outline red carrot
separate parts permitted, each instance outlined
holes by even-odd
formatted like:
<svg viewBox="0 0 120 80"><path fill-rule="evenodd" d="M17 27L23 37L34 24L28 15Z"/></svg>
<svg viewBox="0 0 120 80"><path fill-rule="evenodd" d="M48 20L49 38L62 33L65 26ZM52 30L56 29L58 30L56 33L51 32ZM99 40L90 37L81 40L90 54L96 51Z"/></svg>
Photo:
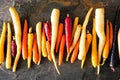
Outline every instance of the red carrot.
<svg viewBox="0 0 120 80"><path fill-rule="evenodd" d="M60 23L58 27L59 27L58 30L58 35L56 45L56 53L58 53L58 50L59 46L62 36L64 28L63 23Z"/></svg>
<svg viewBox="0 0 120 80"><path fill-rule="evenodd" d="M62 64L64 51L65 43L65 35L63 35L61 40L59 53L59 66Z"/></svg>
<svg viewBox="0 0 120 80"><path fill-rule="evenodd" d="M50 40L51 42L51 27L49 22L47 21L48 22L44 23L44 27L46 36L49 42Z"/></svg>
<svg viewBox="0 0 120 80"><path fill-rule="evenodd" d="M111 50L113 42L113 29L112 22L110 22L109 35L109 49Z"/></svg>
<svg viewBox="0 0 120 80"><path fill-rule="evenodd" d="M17 50L17 45L16 44L15 37L13 35L12 46L12 57L15 58Z"/></svg>
<svg viewBox="0 0 120 80"><path fill-rule="evenodd" d="M65 30L66 42L67 51L67 55L69 55L70 51L71 40L72 34L72 22L70 16L69 18L69 14L67 14L67 16L65 20ZM66 61L68 61L68 58L66 58Z"/></svg>
<svg viewBox="0 0 120 80"><path fill-rule="evenodd" d="M27 33L28 27L27 20L25 18L24 25L23 33L22 44L22 56L24 60L27 59L28 55L28 54L27 50L28 52L27 47Z"/></svg>

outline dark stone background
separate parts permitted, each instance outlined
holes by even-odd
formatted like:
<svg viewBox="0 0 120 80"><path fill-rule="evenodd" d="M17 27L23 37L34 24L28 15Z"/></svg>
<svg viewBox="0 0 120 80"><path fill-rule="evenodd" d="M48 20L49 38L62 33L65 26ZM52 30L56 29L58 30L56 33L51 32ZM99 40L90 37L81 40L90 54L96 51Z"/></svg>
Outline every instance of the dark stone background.
<svg viewBox="0 0 120 80"><path fill-rule="evenodd" d="M105 17L111 21L113 22L114 20L116 9L117 6L119 6L120 2L119 0L0 0L0 32L1 34L3 20L4 21L8 21L12 23L10 14L8 8L9 10L9 6L15 6L15 7L19 13L21 18L22 25L23 27L23 22L25 18L27 18L29 22L29 26L32 26L34 29L35 31L35 25L38 21L42 21L45 22L46 20L50 21L50 17L51 11L53 8L59 8L61 11L60 22L64 22L64 19L67 13L69 13L73 21L75 16L79 16L80 18L79 23L82 24L84 20L86 14L90 7L95 7L93 8L101 7L105 7ZM115 72L113 72L110 70L109 63L109 58L107 61L105 65L101 67L101 71L100 75L96 75L96 69L93 68L91 64L91 60L90 55L91 55L91 51L89 51L84 68L85 69L80 69L80 61L78 60L73 64L72 64L69 62L65 62L65 57L62 66L59 67L59 69L61 73L61 75L58 75L54 67L53 62L51 62L44 58L42 58L42 63L39 65L35 65L33 62L29 71L27 68L27 61L23 61L22 56L18 64L17 71L16 73L13 73L12 70L6 70L4 66L5 66L4 63L0 69L0 80L120 80L120 63L117 67ZM91 16L89 23L87 27L90 31L91 33L92 24L92 20L94 16L94 10ZM56 60L58 56L56 53ZM14 31L13 34L14 36Z"/></svg>

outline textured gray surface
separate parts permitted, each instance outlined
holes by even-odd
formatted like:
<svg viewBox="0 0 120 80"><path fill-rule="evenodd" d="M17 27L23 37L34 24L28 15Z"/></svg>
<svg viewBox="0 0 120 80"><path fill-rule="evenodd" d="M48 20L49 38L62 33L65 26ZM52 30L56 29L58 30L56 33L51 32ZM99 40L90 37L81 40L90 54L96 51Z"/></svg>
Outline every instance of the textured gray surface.
<svg viewBox="0 0 120 80"><path fill-rule="evenodd" d="M84 18L85 16L90 7L95 7L93 8L100 7L105 7L106 13L106 18L113 22L116 9L115 9L118 5L119 7L120 1L118 0L59 0L61 1L54 0L50 1L52 0L0 0L0 34L1 32L2 26L2 22L5 21L10 21L11 23L11 17L8 10L9 6L13 5L16 8L20 15L22 24L23 26L23 21L26 17L27 18L29 22L29 26L32 26L34 29L35 31L35 24L39 21L43 21L43 22L47 20L50 21L50 17L51 11L54 7L59 8L61 11L60 22L64 22L64 18L68 12L71 16L73 21L75 16L79 16L80 18L80 19L79 23L83 24ZM29 71L27 68L27 62L22 60L22 56L18 64L17 71L16 73L13 73L12 70L6 70L3 63L2 68L0 68L0 80L120 80L120 63L117 67L116 70L117 71L113 73L108 65L108 60L107 63L102 67L101 68L101 72L99 76L96 75L96 69L93 68L91 64L90 54L90 50L87 56L87 59L85 64L84 69L80 69L80 61L77 60L74 64L72 64L69 62L65 62L65 57L62 66L59 67L61 74L62 75L59 75L57 74L55 69L53 63L44 58L42 58L42 63L39 65L35 65L33 62ZM92 19L94 16L94 10L92 14L87 28L91 31L92 25ZM58 59L58 55L55 56L57 56L56 59Z"/></svg>

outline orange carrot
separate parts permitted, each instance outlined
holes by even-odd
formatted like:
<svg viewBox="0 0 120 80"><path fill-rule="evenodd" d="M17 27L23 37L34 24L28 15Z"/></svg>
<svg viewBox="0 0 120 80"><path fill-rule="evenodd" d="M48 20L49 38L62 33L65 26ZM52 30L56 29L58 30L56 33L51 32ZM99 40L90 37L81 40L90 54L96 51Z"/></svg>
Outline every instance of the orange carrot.
<svg viewBox="0 0 120 80"><path fill-rule="evenodd" d="M42 55L43 57L47 57L46 44L46 38L44 29L43 28L42 35Z"/></svg>
<svg viewBox="0 0 120 80"><path fill-rule="evenodd" d="M107 19L106 28L106 40L105 45L103 51L103 55L102 53L103 60L102 64L103 66L105 62L108 57L109 53L109 26L108 21Z"/></svg>
<svg viewBox="0 0 120 80"><path fill-rule="evenodd" d="M95 19L93 19L93 26L92 33L93 37L92 42L92 46L91 59L93 67L96 68L98 64L98 58L97 45L97 39L95 25Z"/></svg>
<svg viewBox="0 0 120 80"><path fill-rule="evenodd" d="M109 49L111 50L113 42L113 29L112 22L110 22L110 26L109 33L109 47L110 45Z"/></svg>
<svg viewBox="0 0 120 80"><path fill-rule="evenodd" d="M7 26L6 27L6 22L4 22L3 25L3 27L0 39L0 64L2 64L4 60L4 47L6 34Z"/></svg>
<svg viewBox="0 0 120 80"><path fill-rule="evenodd" d="M65 35L63 35L61 40L59 53L59 66L62 64L64 51L65 45Z"/></svg>
<svg viewBox="0 0 120 80"><path fill-rule="evenodd" d="M28 54L27 45L27 33L28 27L27 20L25 18L24 25L23 33L22 44L22 56L24 60L27 59Z"/></svg>
<svg viewBox="0 0 120 80"><path fill-rule="evenodd" d="M64 26L63 23L60 23L58 27L59 27L58 30L58 35L56 45L56 53L58 53L58 50L59 46L62 36L64 30Z"/></svg>
<svg viewBox="0 0 120 80"><path fill-rule="evenodd" d="M34 34L33 47L33 61L36 65L38 63L39 57L38 49L37 42L36 33L34 33Z"/></svg>
<svg viewBox="0 0 120 80"><path fill-rule="evenodd" d="M79 48L80 41L79 39L73 51L71 58L71 63L74 63L77 57Z"/></svg>
<svg viewBox="0 0 120 80"><path fill-rule="evenodd" d="M46 48L48 56L48 60L52 61L51 50L51 46L49 41L46 41Z"/></svg>

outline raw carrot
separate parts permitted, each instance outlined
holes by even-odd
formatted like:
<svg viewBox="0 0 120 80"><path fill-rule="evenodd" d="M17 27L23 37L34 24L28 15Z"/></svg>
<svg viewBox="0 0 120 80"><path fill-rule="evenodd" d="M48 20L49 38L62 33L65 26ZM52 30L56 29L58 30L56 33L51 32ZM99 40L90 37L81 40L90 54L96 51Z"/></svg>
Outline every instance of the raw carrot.
<svg viewBox="0 0 120 80"><path fill-rule="evenodd" d="M33 38L34 38L33 41L33 61L36 65L38 63L39 57L38 48L37 44L36 33L34 33Z"/></svg>
<svg viewBox="0 0 120 80"><path fill-rule="evenodd" d="M51 50L51 46L49 41L46 41L46 48L48 56L48 60L51 61L52 61Z"/></svg>
<svg viewBox="0 0 120 80"><path fill-rule="evenodd" d="M93 20L93 26L92 33L93 37L92 42L92 46L91 59L92 64L94 68L96 68L98 64L98 58L97 45L97 38L95 26L96 22L95 21L95 17Z"/></svg>
<svg viewBox="0 0 120 80"><path fill-rule="evenodd" d="M22 34L21 27L20 18L18 13L14 7L12 5L9 9L13 22L14 26L15 36L17 48L17 53L14 61L13 68L13 72L16 72L17 65L20 58L21 52L21 44L22 46L21 40Z"/></svg>
<svg viewBox="0 0 120 80"><path fill-rule="evenodd" d="M109 24L108 23L109 21L107 19L106 24L106 40L105 45L103 51L103 55L102 53L103 60L102 64L103 66L105 62L108 57L109 53Z"/></svg>
<svg viewBox="0 0 120 80"><path fill-rule="evenodd" d="M119 27L118 36L118 48L119 58L120 60L120 29Z"/></svg>
<svg viewBox="0 0 120 80"><path fill-rule="evenodd" d="M68 61L68 58L70 54L70 49L71 43L72 39L71 41L72 37L72 21L68 13L67 16L65 19L65 33L66 41L67 53L66 61Z"/></svg>
<svg viewBox="0 0 120 80"><path fill-rule="evenodd" d="M50 40L51 42L51 26L49 22L47 21L48 22L44 23L44 27L46 36L49 42Z"/></svg>
<svg viewBox="0 0 120 80"><path fill-rule="evenodd" d="M60 66L62 64L64 52L65 44L65 35L63 35L61 39L60 47L59 52L59 60L58 65Z"/></svg>
<svg viewBox="0 0 120 80"><path fill-rule="evenodd" d="M28 24L26 19L25 18L24 25L23 33L22 42L22 56L24 60L27 59L28 54L27 45L27 36Z"/></svg>
<svg viewBox="0 0 120 80"><path fill-rule="evenodd" d="M11 32L10 23L7 23L7 30L8 28L7 35L7 49L6 62L6 68L9 69L11 68L12 61L11 50L12 38L11 40L12 35Z"/></svg>
<svg viewBox="0 0 120 80"><path fill-rule="evenodd" d="M51 44L51 54L54 64L55 67L58 73L59 74L61 73L59 71L56 63L54 51L57 38L58 30L59 18L60 14L60 10L55 8L52 10L51 17L52 31Z"/></svg>
<svg viewBox="0 0 120 80"><path fill-rule="evenodd" d="M56 53L58 53L58 50L59 46L62 36L64 30L64 26L63 23L60 23L58 27L59 27L58 30L58 35L56 45Z"/></svg>
<svg viewBox="0 0 120 80"><path fill-rule="evenodd" d="M83 68L85 61L87 53L89 49L90 45L92 41L92 36L89 32L88 30L86 37L86 41L85 45L86 47L86 51L83 57L81 64L81 70ZM81 45L81 47L82 47L82 46Z"/></svg>
<svg viewBox="0 0 120 80"><path fill-rule="evenodd" d="M81 24L77 25L77 30L76 28L75 34L73 39L72 44L70 48L70 52L67 56L67 58L68 60L71 53L78 41L80 36L81 29L81 25L79 25Z"/></svg>
<svg viewBox="0 0 120 80"><path fill-rule="evenodd" d="M38 66L40 64L41 60L41 52L42 40L42 22L38 22L36 25L36 29L37 41L38 47L39 57Z"/></svg>
<svg viewBox="0 0 120 80"><path fill-rule="evenodd" d="M79 49L79 46L80 40L78 40L77 44L76 44L71 57L71 63L74 63L77 57Z"/></svg>
<svg viewBox="0 0 120 80"><path fill-rule="evenodd" d="M6 22L4 22L3 25L3 27L0 39L0 64L2 64L4 60L4 47L6 34L6 30L7 30L6 26Z"/></svg>
<svg viewBox="0 0 120 80"><path fill-rule="evenodd" d="M99 74L100 70L100 64L102 52L105 44L105 38L104 25L104 8L97 8L95 11L95 16L96 24L95 26L96 28L95 27L96 31L97 34L99 39L98 50L98 60L99 58L98 63L98 69L97 74Z"/></svg>
<svg viewBox="0 0 120 80"><path fill-rule="evenodd" d="M28 59L27 57L28 61L28 70L31 66L31 62L32 56L32 50L33 42L33 38L32 27L29 28L28 39Z"/></svg>
<svg viewBox="0 0 120 80"><path fill-rule="evenodd" d="M72 40L73 40L76 29L79 21L79 17L75 17L73 26L72 35Z"/></svg>
<svg viewBox="0 0 120 80"><path fill-rule="evenodd" d="M79 49L78 59L81 60L82 60L83 57L86 53L86 49L85 45L86 39L86 29L89 19L91 13L93 9L94 8L90 8L85 18L85 20L83 24L82 29L81 37L80 40L81 38L80 42Z"/></svg>
<svg viewBox="0 0 120 80"><path fill-rule="evenodd" d="M109 27L110 25L109 32L109 49L111 50L113 42L113 26L111 21L110 23Z"/></svg>
<svg viewBox="0 0 120 80"><path fill-rule="evenodd" d="M42 35L42 55L43 57L47 57L47 53L46 46L46 38L44 29L43 28Z"/></svg>
<svg viewBox="0 0 120 80"><path fill-rule="evenodd" d="M13 36L12 45L12 57L15 58L17 50L16 39L15 41L15 36Z"/></svg>

